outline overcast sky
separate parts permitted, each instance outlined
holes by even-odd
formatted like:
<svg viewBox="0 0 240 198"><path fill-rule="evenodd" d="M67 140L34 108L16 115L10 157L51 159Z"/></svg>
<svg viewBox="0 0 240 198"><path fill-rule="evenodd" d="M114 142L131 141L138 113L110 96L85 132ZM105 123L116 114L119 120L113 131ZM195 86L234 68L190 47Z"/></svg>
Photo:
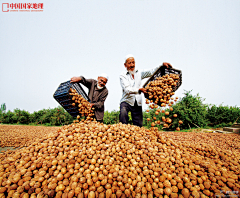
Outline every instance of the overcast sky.
<svg viewBox="0 0 240 198"><path fill-rule="evenodd" d="M184 90L191 91L195 96L198 92L201 97L206 99L204 103L228 106L240 106L240 93L239 89L240 75L240 0L115 0L43 0L39 2L28 0L27 2L15 0L1 0L1 8L3 3L43 3L43 12L4 12L0 11L0 104L6 103L7 110L22 109L32 112L44 109L57 107L59 104L54 100L53 95L60 83L67 81L72 77L82 75L88 78L96 79L99 74L103 72L109 75L107 86L109 90L109 95L105 103L105 109L109 111L118 110L122 92L119 79L120 73L125 70L123 63L126 54L134 54L136 63L136 69L151 69L165 62L171 63L175 69L182 70L183 78L182 86L176 91L176 96L183 97Z"/></svg>

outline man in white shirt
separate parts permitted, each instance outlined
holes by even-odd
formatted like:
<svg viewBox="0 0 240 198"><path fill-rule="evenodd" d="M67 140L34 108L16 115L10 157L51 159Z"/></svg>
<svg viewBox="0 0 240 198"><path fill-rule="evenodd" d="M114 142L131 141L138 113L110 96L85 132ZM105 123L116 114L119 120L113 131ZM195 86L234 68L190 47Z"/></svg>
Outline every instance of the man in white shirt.
<svg viewBox="0 0 240 198"><path fill-rule="evenodd" d="M124 124L128 124L129 119L128 114L129 110L131 113L134 126L135 125L142 127L143 121L142 105L142 101L141 92L146 93L146 89L141 87L141 83L142 79L150 77L160 66L150 70L146 70L138 71L140 70L135 70L135 61L134 56L130 54L126 56L124 65L127 70L127 71L121 73L120 78L120 83L122 87L123 92L122 97L120 103L120 110L119 121ZM171 64L164 62L162 66L168 67L172 67Z"/></svg>

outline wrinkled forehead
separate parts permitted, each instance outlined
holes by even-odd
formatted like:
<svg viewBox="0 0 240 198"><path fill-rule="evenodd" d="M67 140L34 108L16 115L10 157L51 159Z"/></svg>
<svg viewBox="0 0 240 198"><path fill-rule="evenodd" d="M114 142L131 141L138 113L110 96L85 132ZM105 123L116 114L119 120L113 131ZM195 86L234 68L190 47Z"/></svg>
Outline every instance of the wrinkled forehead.
<svg viewBox="0 0 240 198"><path fill-rule="evenodd" d="M106 83L108 81L107 78L103 77L98 77L98 80L101 81L105 82Z"/></svg>
<svg viewBox="0 0 240 198"><path fill-rule="evenodd" d="M134 57L130 57L128 58L127 58L125 63L126 63L130 62L135 61Z"/></svg>

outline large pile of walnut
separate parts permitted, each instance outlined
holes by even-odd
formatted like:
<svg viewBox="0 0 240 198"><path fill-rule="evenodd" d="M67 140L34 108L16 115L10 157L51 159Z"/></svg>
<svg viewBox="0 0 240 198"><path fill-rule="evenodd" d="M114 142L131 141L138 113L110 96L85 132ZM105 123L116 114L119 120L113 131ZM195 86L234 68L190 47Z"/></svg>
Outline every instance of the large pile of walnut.
<svg viewBox="0 0 240 198"><path fill-rule="evenodd" d="M229 194L231 195L238 196L240 185L240 156L238 152L218 148L217 146L208 144L188 144L173 140L165 136L154 128L151 130L130 125L119 124L113 125L106 125L98 123L94 121L81 121L81 122L61 127L58 131L51 133L47 137L35 142L29 146L14 151L10 151L0 154L0 197L64 197L62 198L81 197L106 197L110 198L121 197L207 197L211 197Z"/></svg>

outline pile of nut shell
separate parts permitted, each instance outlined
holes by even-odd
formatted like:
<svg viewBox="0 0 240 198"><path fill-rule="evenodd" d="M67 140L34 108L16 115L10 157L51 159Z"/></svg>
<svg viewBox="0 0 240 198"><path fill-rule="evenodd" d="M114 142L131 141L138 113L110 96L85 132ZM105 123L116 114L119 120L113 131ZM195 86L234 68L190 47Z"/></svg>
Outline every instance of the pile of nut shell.
<svg viewBox="0 0 240 198"><path fill-rule="evenodd" d="M69 95L73 96L72 97L72 102L73 100L72 106L76 106L78 107L79 115L80 116L81 114L81 117L85 116L87 120L88 119L93 120L94 113L94 109L93 107L91 108L90 104L84 97L79 94L78 94L76 90L72 88L70 88L69 92Z"/></svg>
<svg viewBox="0 0 240 198"><path fill-rule="evenodd" d="M51 132L57 131L56 130L60 127L51 127L37 126L17 125L1 125L0 128L0 147L4 148L5 147L12 147L16 148L19 147L28 146L39 138L45 136Z"/></svg>
<svg viewBox="0 0 240 198"><path fill-rule="evenodd" d="M190 197L199 198L220 196L230 192L230 195L238 196L240 185L240 157L239 152L221 150L216 147L206 144L182 144L166 137L154 128L152 130L131 125L120 124L110 125L101 124L95 121L87 120L61 127L58 131L51 133L45 138L36 142L29 146L10 152L6 152L0 155L0 197L21 197L25 198L46 197L80 198L87 197L93 198L148 197L182 197L186 198Z"/></svg>

